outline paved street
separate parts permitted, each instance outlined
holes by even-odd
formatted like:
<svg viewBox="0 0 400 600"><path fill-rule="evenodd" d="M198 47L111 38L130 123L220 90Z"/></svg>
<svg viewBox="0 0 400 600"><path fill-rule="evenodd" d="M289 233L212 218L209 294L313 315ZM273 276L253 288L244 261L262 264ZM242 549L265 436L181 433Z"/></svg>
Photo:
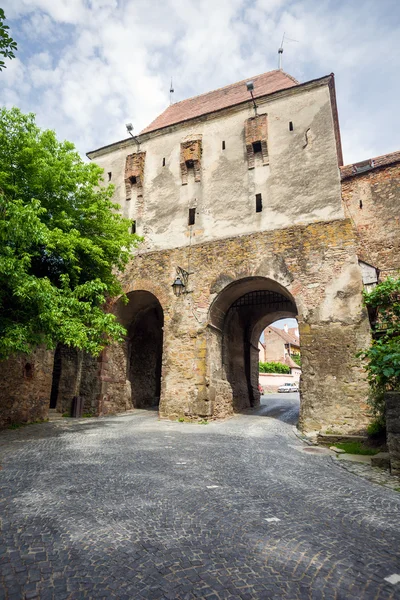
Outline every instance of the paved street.
<svg viewBox="0 0 400 600"><path fill-rule="evenodd" d="M0 449L2 457L0 512L2 517L0 598L54 600L90 598L149 599L298 599L400 599L400 583L392 584L384 579L400 572L400 493L376 486L341 469L328 455L311 454L292 432L298 405L295 395L265 396L259 413L242 414L224 422L200 424L159 421L155 411L140 411L117 417L35 425L0 433Z"/></svg>

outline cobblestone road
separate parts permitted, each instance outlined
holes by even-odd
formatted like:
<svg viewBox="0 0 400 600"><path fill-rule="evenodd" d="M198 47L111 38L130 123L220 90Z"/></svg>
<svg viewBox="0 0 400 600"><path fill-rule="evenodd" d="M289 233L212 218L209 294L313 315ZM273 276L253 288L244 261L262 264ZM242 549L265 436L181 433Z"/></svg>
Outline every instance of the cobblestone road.
<svg viewBox="0 0 400 600"><path fill-rule="evenodd" d="M308 454L293 433L291 423L295 414L295 402L285 411L274 397L266 397L267 405L256 414L244 414L222 423L203 425L159 421L155 412L139 411L125 416L37 425L14 431L4 431L0 437L2 459L0 513L2 517L0 598L54 600L90 598L149 599L289 599L400 599L400 583L390 583L384 579L400 572L400 494L362 480L335 465L329 456Z"/></svg>

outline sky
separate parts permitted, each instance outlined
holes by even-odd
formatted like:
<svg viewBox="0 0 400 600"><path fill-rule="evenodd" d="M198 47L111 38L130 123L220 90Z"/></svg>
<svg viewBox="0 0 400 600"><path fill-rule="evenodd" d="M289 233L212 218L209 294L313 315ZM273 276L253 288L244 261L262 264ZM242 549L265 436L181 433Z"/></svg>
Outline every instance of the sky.
<svg viewBox="0 0 400 600"><path fill-rule="evenodd" d="M3 0L2 4L12 36L18 43L17 59L7 62L7 69L0 73L0 103L9 107L14 105L26 112L36 112L39 127L55 129L59 138L73 141L82 153L127 137L125 123L132 122L136 134L169 105L169 89L172 76L177 101L277 68L279 48L284 32L287 39L284 44L283 69L302 82L334 72L345 163L354 162L400 149L400 112L397 107L400 94L400 0L197 0Z"/></svg>

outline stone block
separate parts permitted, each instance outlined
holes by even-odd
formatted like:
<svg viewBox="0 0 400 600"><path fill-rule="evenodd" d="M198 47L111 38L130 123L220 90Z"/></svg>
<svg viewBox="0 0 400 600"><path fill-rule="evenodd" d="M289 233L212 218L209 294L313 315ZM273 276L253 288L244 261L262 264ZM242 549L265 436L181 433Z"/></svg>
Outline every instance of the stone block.
<svg viewBox="0 0 400 600"><path fill-rule="evenodd" d="M387 443L390 459L391 474L400 475L400 392L388 392L385 394L386 414Z"/></svg>

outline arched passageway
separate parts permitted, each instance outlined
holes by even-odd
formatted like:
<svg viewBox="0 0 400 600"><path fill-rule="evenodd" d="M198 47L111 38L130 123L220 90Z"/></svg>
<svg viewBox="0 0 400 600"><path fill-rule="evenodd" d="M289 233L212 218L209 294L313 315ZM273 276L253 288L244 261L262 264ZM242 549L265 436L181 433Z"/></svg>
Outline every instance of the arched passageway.
<svg viewBox="0 0 400 600"><path fill-rule="evenodd" d="M288 290L273 280L260 277L251 277L234 282L229 285L217 296L210 310L210 321L214 335L217 339L217 345L221 354L221 361L218 376L229 384L233 410L238 411L260 405L260 395L258 387L259 379L259 353L258 342L262 331L269 325L278 319L297 316L297 308L294 300Z"/></svg>
<svg viewBox="0 0 400 600"><path fill-rule="evenodd" d="M148 291L135 291L128 294L128 304L119 303L117 307L117 317L127 330L127 336L125 349L126 371L126 380L130 383L131 405L136 408L144 408L157 407L160 401L163 336L163 310L157 298Z"/></svg>

